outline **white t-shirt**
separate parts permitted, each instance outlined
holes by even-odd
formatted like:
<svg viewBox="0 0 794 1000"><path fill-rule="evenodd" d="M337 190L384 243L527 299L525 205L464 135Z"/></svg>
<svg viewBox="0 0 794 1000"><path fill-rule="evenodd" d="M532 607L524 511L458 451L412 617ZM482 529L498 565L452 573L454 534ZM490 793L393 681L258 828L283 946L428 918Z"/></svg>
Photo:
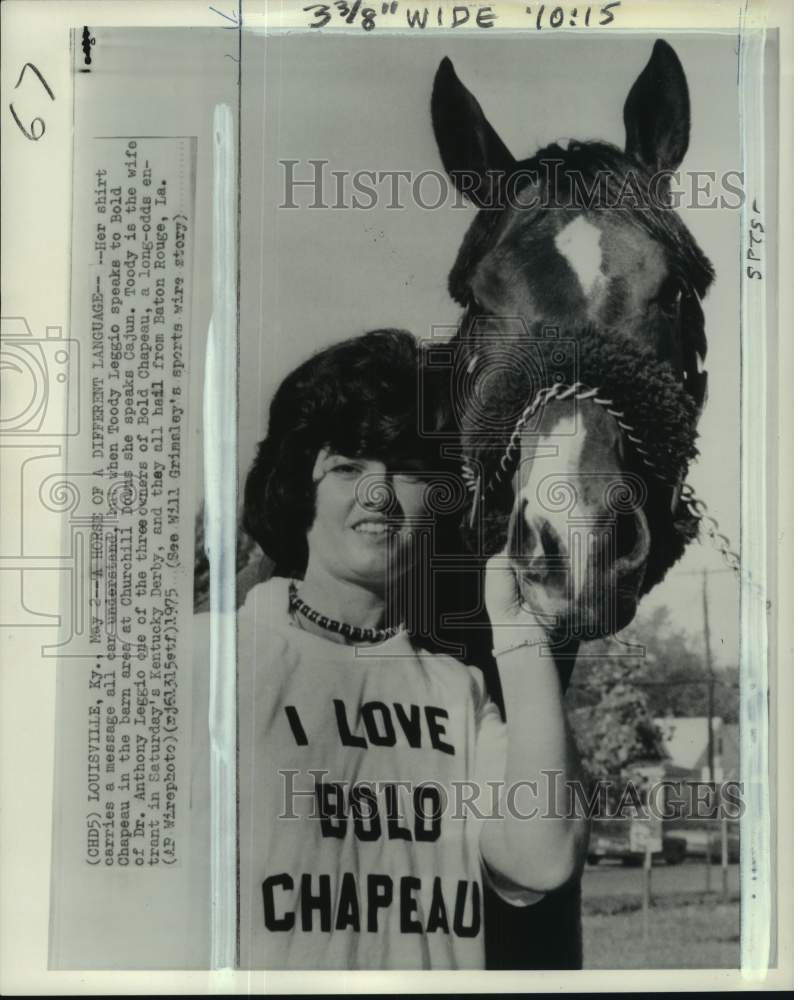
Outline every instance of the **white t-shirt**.
<svg viewBox="0 0 794 1000"><path fill-rule="evenodd" d="M485 693L482 673L451 658L416 650L405 632L376 646L350 647L297 628L288 615L288 581L277 577L252 589L238 616L240 967L273 969L395 969L484 968L482 866L479 844L482 823L461 800L473 795L470 783L504 778L507 733L497 708ZM500 881L496 891L519 906L538 900L541 895Z"/></svg>

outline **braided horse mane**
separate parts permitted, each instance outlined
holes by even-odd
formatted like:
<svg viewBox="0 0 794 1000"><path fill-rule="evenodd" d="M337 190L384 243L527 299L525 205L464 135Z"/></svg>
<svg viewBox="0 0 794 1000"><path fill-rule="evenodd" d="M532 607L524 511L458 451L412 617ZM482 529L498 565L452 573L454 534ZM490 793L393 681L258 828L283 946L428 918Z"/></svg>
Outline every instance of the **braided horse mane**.
<svg viewBox="0 0 794 1000"><path fill-rule="evenodd" d="M682 556L687 545L697 535L697 522L680 499L671 506L671 491L682 482L696 454L698 407L666 363L657 361L650 350L623 335L587 327L569 339L576 344L576 354L567 356L567 364L554 373L561 385L580 385L583 393L597 389L596 401L607 403L610 413L618 412L629 445L627 471L643 479L647 487L646 511L651 527L652 546L641 593L647 593ZM503 546L513 501L511 466L504 475L500 466L509 446L509 432L496 442L492 433L484 438L478 430L483 423L491 427L505 425L501 415L515 413L530 405L540 388L520 356L527 346L518 342L512 349L516 356L514 364L502 356L498 388L478 395L476 415L462 430L462 450L467 462L481 471L484 510L477 529L486 552L490 554ZM474 357L478 349L476 337L467 343L467 357ZM544 405L555 406L553 399Z"/></svg>

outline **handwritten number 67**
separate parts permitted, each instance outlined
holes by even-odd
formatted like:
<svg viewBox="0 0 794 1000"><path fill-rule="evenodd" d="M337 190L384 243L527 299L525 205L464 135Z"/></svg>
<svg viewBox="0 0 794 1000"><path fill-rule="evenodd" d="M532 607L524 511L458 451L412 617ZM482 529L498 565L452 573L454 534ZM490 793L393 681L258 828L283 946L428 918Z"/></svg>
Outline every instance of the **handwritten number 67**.
<svg viewBox="0 0 794 1000"><path fill-rule="evenodd" d="M30 130L26 129L16 112L13 103L10 103L9 109L16 123L26 138L32 141L37 141L44 135L46 128L44 120L38 116L33 119L30 124ZM36 66L28 62L23 66L14 89L19 87L25 74L28 69L32 70L51 100L55 101L55 96L52 91L47 82Z"/></svg>

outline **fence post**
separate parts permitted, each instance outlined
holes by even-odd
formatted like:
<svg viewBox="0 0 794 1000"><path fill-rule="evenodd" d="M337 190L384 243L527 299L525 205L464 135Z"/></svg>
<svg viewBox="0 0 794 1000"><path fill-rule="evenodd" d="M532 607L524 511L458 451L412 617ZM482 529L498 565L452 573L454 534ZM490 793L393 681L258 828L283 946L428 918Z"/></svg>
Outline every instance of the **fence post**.
<svg viewBox="0 0 794 1000"><path fill-rule="evenodd" d="M722 903L728 903L728 843L727 818L723 815L720 820L721 846L722 889Z"/></svg>
<svg viewBox="0 0 794 1000"><path fill-rule="evenodd" d="M705 852L706 878L706 882L705 889L706 893L710 893L712 886L711 871L712 861L711 838L711 830L706 825L705 830L706 837ZM709 823L706 819L706 824Z"/></svg>
<svg viewBox="0 0 794 1000"><path fill-rule="evenodd" d="M651 872L652 860L651 843L649 839L646 841L643 865L642 915L642 926L643 948L647 948L649 933L649 911L651 903Z"/></svg>

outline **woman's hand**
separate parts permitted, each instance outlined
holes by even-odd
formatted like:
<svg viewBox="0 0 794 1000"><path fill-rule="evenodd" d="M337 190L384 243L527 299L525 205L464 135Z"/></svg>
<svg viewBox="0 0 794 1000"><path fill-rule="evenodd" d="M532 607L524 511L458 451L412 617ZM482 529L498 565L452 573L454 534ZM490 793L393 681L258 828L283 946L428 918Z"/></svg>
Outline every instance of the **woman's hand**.
<svg viewBox="0 0 794 1000"><path fill-rule="evenodd" d="M507 732L507 756L504 774L494 774L494 779L504 780L506 789L524 789L520 811L504 806L503 823L486 823L483 827L481 844L484 857L490 868L519 886L542 892L562 886L582 865L587 841L587 821L579 817L548 816L553 801L549 779L552 775L556 794L558 777L563 783L578 780L578 757L567 729L559 677L542 622L524 603L510 558L504 550L486 563L485 600L493 631L493 650L504 700Z"/></svg>
<svg viewBox="0 0 794 1000"><path fill-rule="evenodd" d="M488 559L486 564L485 585L485 599L486 607L492 626L519 624L528 613L521 607L521 595L513 568L506 549Z"/></svg>
<svg viewBox="0 0 794 1000"><path fill-rule="evenodd" d="M499 650L541 641L544 637L542 627L534 613L523 603L515 572L507 552L504 550L489 559L486 564L485 581L485 602L493 633L493 642L495 653Z"/></svg>

